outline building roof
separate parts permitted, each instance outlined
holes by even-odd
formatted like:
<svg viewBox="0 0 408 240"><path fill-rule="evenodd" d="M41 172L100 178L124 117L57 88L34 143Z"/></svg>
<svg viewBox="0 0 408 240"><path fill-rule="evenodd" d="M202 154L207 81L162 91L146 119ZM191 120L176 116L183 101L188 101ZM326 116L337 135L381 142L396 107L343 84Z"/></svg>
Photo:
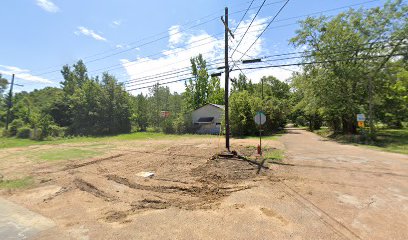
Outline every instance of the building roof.
<svg viewBox="0 0 408 240"><path fill-rule="evenodd" d="M211 104L207 104L200 107L194 110L195 111L208 105L212 105L213 106L224 110L225 108L225 106L223 105L214 104L210 103Z"/></svg>
<svg viewBox="0 0 408 240"><path fill-rule="evenodd" d="M211 103L209 104L219 108L224 109L225 109L225 106L223 105L213 104Z"/></svg>

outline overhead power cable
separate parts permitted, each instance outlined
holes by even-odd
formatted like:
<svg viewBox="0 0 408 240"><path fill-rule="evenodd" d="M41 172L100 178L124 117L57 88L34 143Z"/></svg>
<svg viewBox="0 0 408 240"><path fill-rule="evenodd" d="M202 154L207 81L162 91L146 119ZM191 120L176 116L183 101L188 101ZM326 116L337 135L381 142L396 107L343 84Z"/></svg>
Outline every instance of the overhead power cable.
<svg viewBox="0 0 408 240"><path fill-rule="evenodd" d="M232 52L231 57L234 55L236 49L238 49L238 48L248 31L252 25L254 21L258 15L264 5L266 1L267 0L264 0L256 13L252 19L250 23L245 32L241 38L234 51Z"/></svg>
<svg viewBox="0 0 408 240"><path fill-rule="evenodd" d="M239 69L240 71L249 70L261 69L278 67L299 66L315 64L320 64L337 62L341 62L355 60L368 60L386 57L403 56L404 56L404 53L394 53L396 54L388 55L381 55L366 57L357 57L349 58L337 59L321 61L303 62L299 63L281 64L269 65L265 66L249 67L241 68ZM162 85L178 82L188 80L192 78L182 78L184 79L180 79L168 82L161 83L157 83L155 84ZM156 85L152 85L151 86L147 86L136 88L130 89L127 91L130 91L148 88L155 86ZM232 71L236 71L238 70L234 70Z"/></svg>
<svg viewBox="0 0 408 240"><path fill-rule="evenodd" d="M296 52L292 52L288 53L271 55L263 57L261 57L262 61L260 63L281 61L297 59L314 56L315 53L320 53L320 51L313 52L311 51L300 51ZM127 81L127 84L131 84L134 82L142 82L147 80L156 79L156 81L162 81L160 78L168 76L175 75L182 73L184 73L184 77L186 72L190 72L190 67L186 67L174 70L173 70L159 74L152 75L150 76L146 76ZM370 47L365 47L363 48L355 47L348 49L341 48L343 50L333 51L336 49L331 49L333 50L325 53L328 54L333 54L331 55L350 52L355 52L356 50L377 49L382 49L394 46L392 41L375 41L377 42L370 42L357 45L360 46L364 46L369 44L378 43L389 43L385 45ZM269 58L275 57L295 55L299 54L309 54L305 55L290 57L274 59ZM211 66L221 64L222 62L211 61L213 64L207 64L207 66ZM239 65L233 59L235 66ZM212 68L209 70L213 70L217 68ZM394 42L398 40L393 40Z"/></svg>
<svg viewBox="0 0 408 240"><path fill-rule="evenodd" d="M160 37L147 42L141 43L138 45L122 50L113 49L109 50L99 53L84 57L82 59L86 59L101 55L109 52L118 51L114 53L101 57L91 60L84 62L87 64L98 61L130 51L168 38L172 36L186 31L219 19L219 16L215 17L203 22L200 21L204 19L214 15L220 12L220 10L213 13L198 19L190 21L187 23L179 26L185 26L195 22L200 22L196 24L176 33L170 34L166 31L161 32L148 37L143 38L140 40L126 44L127 45L132 45L154 37L159 36L165 34L165 36ZM55 69L57 70L53 70L37 74L35 75L40 76L60 71L60 69ZM238 14L249 9L245 9L244 10L234 11L230 15ZM272 2L266 5L278 4L283 1L275 1L277 2ZM53 68L52 66L47 69ZM57 67L59 66L54 66Z"/></svg>
<svg viewBox="0 0 408 240"><path fill-rule="evenodd" d="M235 33L239 27L241 23L245 17L247 13L251 7L254 1L255 0L252 0L249 6L243 15L236 27L233 33Z"/></svg>
<svg viewBox="0 0 408 240"><path fill-rule="evenodd" d="M256 42L263 34L268 28L272 23L285 7L288 3L291 0L287 0L279 10L268 24L264 29L257 37L255 40L246 51L245 51L243 56L241 56L240 61L244 55L251 49Z"/></svg>

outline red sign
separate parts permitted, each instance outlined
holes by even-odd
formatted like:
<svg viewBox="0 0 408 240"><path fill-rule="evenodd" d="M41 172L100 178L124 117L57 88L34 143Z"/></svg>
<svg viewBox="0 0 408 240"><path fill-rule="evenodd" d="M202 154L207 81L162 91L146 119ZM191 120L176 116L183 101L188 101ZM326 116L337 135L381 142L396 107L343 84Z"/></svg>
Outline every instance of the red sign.
<svg viewBox="0 0 408 240"><path fill-rule="evenodd" d="M161 111L160 114L161 117L166 118L170 116L172 114L168 111Z"/></svg>

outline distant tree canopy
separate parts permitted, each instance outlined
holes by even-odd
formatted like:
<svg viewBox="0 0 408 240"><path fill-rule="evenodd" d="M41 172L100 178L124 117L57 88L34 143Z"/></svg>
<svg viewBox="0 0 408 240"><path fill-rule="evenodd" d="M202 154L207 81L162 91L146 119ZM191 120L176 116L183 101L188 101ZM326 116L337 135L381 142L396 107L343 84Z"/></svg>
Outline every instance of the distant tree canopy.
<svg viewBox="0 0 408 240"><path fill-rule="evenodd" d="M2 74L0 74L0 98L4 97L3 96L4 90L7 88L8 84L8 80L2 77Z"/></svg>
<svg viewBox="0 0 408 240"><path fill-rule="evenodd" d="M81 60L71 68L66 65L61 72L65 80L61 84L64 95L63 100L67 105L62 104L60 101L54 109L58 112L66 116L70 121L65 122L70 132L74 134L85 135L112 134L123 133L130 132L131 128L130 118L132 113L131 110L131 97L127 92L122 85L118 83L115 77L107 73L102 74L101 81L98 77L94 78L88 78L86 67ZM61 116L57 116L58 119L62 119Z"/></svg>
<svg viewBox="0 0 408 240"><path fill-rule="evenodd" d="M371 111L373 123L381 123L394 128L401 128L408 118L408 8L406 3L397 0L392 2L388 1L384 6L368 9L349 10L332 17L309 17L300 22L299 28L289 42L294 47L304 49L301 56L303 64L287 81L281 81L273 76L265 76L260 79L250 79L243 74L231 79L230 104L230 121L231 133L236 136L258 134L258 128L254 122L255 112L262 111L267 115L267 121L262 127L267 134L280 130L289 122L315 130L325 125L337 132L348 133L356 133L356 113L363 113L368 117ZM39 90L16 93L12 100L10 129L3 134L7 136L30 137L36 139L69 135L98 135L127 133L131 131L162 131L166 133L182 133L193 132L196 127L192 124L191 111L209 103L224 104L224 90L221 86L219 78L210 76L206 61L201 54L190 59L192 77L185 82L185 90L182 94L171 92L169 87L158 83L150 87L147 94L130 95L112 74L104 73L100 76L90 76L84 63L79 61L71 66L65 64L61 71L63 78L60 88L49 87ZM4 126L7 108L5 91L9 82L0 75L0 125ZM171 112L163 118L162 112Z"/></svg>
<svg viewBox="0 0 408 240"><path fill-rule="evenodd" d="M345 133L356 133L356 113L363 113L369 115L369 103L372 102L373 119L382 121L390 125L401 126L401 122L408 117L404 102L407 92L403 93L405 82L403 75L406 70L408 25L408 7L400 1L388 2L381 8L350 10L331 18L327 17L309 17L305 20L300 22L300 28L296 32L296 36L289 41L296 47L302 47L306 49L303 55L303 62L316 62L318 63L305 65L300 74L295 74L292 81L294 89L298 91L299 101L294 108L302 111L307 118L312 119L319 114L336 131L341 131Z"/></svg>

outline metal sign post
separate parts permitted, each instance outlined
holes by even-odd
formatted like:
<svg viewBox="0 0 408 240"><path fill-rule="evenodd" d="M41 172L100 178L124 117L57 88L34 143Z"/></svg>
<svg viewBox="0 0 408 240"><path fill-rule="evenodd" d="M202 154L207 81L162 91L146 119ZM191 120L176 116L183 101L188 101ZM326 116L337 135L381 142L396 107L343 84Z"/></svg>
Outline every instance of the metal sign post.
<svg viewBox="0 0 408 240"><path fill-rule="evenodd" d="M259 134L260 142L258 148L258 155L259 153L262 157L262 125L266 122L266 118L265 114L261 111L258 111L255 116L254 119L256 124L259 125Z"/></svg>

